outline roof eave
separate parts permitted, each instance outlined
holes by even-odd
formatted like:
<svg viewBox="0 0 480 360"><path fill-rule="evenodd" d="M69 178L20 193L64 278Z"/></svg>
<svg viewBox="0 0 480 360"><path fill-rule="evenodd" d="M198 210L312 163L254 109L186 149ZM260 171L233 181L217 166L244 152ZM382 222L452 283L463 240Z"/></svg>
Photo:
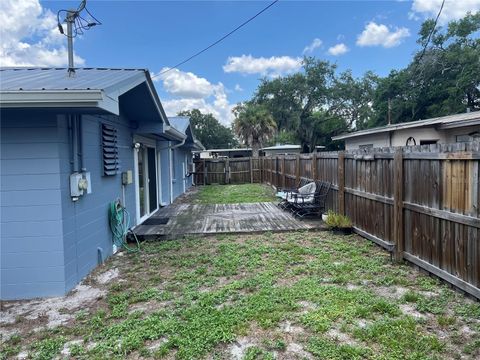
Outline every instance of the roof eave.
<svg viewBox="0 0 480 360"><path fill-rule="evenodd" d="M108 96L101 90L45 90L25 91L4 91L0 92L0 107L3 108L97 108L119 116L119 109L118 102Z"/></svg>
<svg viewBox="0 0 480 360"><path fill-rule="evenodd" d="M171 140L175 140L180 141L184 140L188 137L173 127L169 125L166 125L164 128L164 133L167 138Z"/></svg>
<svg viewBox="0 0 480 360"><path fill-rule="evenodd" d="M155 104L160 115L164 123L168 126L170 126L170 124L168 120L168 118L162 105L159 97L157 91L156 93L155 87L151 78L149 70L145 70L145 76L147 85L150 93L155 102Z"/></svg>

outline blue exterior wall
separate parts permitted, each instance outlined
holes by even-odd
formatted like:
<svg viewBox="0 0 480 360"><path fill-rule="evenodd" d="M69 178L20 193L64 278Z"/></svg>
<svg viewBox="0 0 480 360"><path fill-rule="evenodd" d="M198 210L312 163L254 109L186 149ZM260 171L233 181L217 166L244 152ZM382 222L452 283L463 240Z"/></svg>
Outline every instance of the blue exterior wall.
<svg viewBox="0 0 480 360"><path fill-rule="evenodd" d="M170 141L159 141L157 143L158 155L160 159L160 182L161 188L160 194L161 198L160 201L163 206L170 204L170 185L171 187L170 180L170 162L169 151Z"/></svg>
<svg viewBox="0 0 480 360"><path fill-rule="evenodd" d="M62 153L60 160L61 164L61 181L64 245L64 259L66 275L66 292L72 288L94 268L98 265L99 261L111 255L113 247L111 234L108 219L108 210L110 202L120 198L131 215L131 221L135 222L136 217L135 208L135 190L134 183L125 186L125 198L123 200L121 174L110 176L103 176L101 137L101 123L105 123L117 129L120 171L134 170L134 158L132 146L132 131L129 126L128 120L122 116L106 116L82 115L82 129L84 166L91 176L92 193L80 197L78 201L73 202L70 197L70 191L69 176L72 170L68 151ZM68 129L64 120L59 126L60 139L62 146L66 146L68 150L69 137Z"/></svg>
<svg viewBox="0 0 480 360"><path fill-rule="evenodd" d="M92 192L81 197L75 202L71 201L69 178L72 171L70 135L66 116L36 111L19 111L2 114L1 128L0 227L0 300L63 295L70 290L99 263L99 247L103 259L112 254L112 243L108 220L108 204L118 198L123 199L121 174L103 177L101 137L101 123L104 122L115 127L117 131L121 171L134 170L133 129L125 116L101 115L82 115L83 167L90 173ZM185 147L169 149L176 142L156 141L160 164L161 202L165 205L183 193L183 180L187 188L191 186L191 177L186 178L183 164L191 158L191 150ZM125 204L131 215L131 221L136 222L135 183L125 186ZM175 180L170 179L170 172L174 168ZM176 162L170 168L172 156Z"/></svg>
<svg viewBox="0 0 480 360"><path fill-rule="evenodd" d="M174 199L183 194L184 190L184 181L185 183L185 191L192 185L192 178L186 176L188 168L187 167L188 161L191 161L192 154L190 149L186 147L180 147L172 150L172 159L173 163L172 172L172 183L173 197Z"/></svg>
<svg viewBox="0 0 480 360"><path fill-rule="evenodd" d="M56 295L65 293L65 274L62 208L62 188L60 176L60 151L58 137L57 120L54 114L21 111L2 113L1 129L1 170L0 217L1 221L0 232L0 251L1 255L0 276L0 299L14 299Z"/></svg>

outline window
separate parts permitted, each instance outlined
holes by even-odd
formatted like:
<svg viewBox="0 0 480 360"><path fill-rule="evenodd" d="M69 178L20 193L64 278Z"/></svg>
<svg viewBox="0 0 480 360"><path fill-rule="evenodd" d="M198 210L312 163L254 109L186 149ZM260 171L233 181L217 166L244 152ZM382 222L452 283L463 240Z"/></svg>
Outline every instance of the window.
<svg viewBox="0 0 480 360"><path fill-rule="evenodd" d="M420 140L420 145L426 145L437 144L438 140Z"/></svg>
<svg viewBox="0 0 480 360"><path fill-rule="evenodd" d="M472 132L472 133L461 135L457 135L456 138L456 142L471 142L480 139L480 132Z"/></svg>
<svg viewBox="0 0 480 360"><path fill-rule="evenodd" d="M373 144L365 144L363 145L359 145L359 148L362 149L368 149L373 148Z"/></svg>
<svg viewBox="0 0 480 360"><path fill-rule="evenodd" d="M120 168L119 161L117 131L115 127L102 123L101 125L102 141L103 168L104 176L113 176L118 174Z"/></svg>

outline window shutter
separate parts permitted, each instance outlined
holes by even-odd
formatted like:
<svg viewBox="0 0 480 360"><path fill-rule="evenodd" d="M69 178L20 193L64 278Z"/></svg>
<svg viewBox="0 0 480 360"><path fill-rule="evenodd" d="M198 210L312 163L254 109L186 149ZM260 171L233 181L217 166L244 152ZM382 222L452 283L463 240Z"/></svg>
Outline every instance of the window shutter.
<svg viewBox="0 0 480 360"><path fill-rule="evenodd" d="M118 152L117 133L117 129L112 126L102 123L102 139L103 161L103 171L105 176L113 176L118 174L120 168L120 164Z"/></svg>

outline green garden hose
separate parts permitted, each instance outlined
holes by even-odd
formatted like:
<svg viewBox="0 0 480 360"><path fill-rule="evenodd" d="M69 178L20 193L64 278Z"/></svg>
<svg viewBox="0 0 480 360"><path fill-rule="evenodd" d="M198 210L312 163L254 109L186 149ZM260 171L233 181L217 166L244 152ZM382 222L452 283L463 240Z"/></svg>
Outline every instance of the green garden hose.
<svg viewBox="0 0 480 360"><path fill-rule="evenodd" d="M130 215L126 208L121 204L120 200L118 200L110 203L109 212L109 221L110 227L112 234L112 239L114 244L119 248L123 247L126 251L131 252L136 252L140 251L140 245L138 239L136 235L130 228ZM127 245L127 234L131 231L136 242L136 247L131 247Z"/></svg>

